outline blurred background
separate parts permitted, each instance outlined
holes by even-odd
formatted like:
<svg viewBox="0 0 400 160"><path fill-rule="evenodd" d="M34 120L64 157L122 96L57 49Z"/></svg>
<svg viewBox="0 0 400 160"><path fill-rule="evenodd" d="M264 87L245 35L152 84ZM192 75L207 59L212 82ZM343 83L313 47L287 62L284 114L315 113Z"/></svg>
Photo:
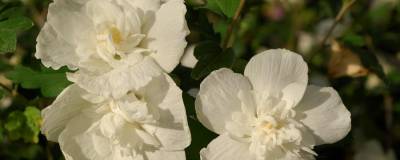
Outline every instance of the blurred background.
<svg viewBox="0 0 400 160"><path fill-rule="evenodd" d="M309 65L310 83L322 86L332 86L339 92L345 104L352 114L352 130L346 138L334 144L316 146L317 160L396 160L400 155L400 0L246 0L240 13L218 6L215 0L186 0L187 10L186 18L191 33L187 38L189 45L181 64L170 74L184 92L184 98L193 138L193 142L186 151L188 160L197 160L199 150L207 145L216 135L204 128L196 119L194 109L193 98L202 79L213 70L223 67L230 67L236 72L241 73L248 60L255 54L267 49L276 48L286 48L302 55ZM50 0L0 0L0 160L17 160L21 159L34 160L60 160L64 159L57 143L49 142L40 133L40 110L49 105L62 90L71 83L65 78L66 67L56 71L44 67L34 56L37 35L45 22L47 10ZM226 47L231 54L222 54L217 51L219 46Z"/></svg>

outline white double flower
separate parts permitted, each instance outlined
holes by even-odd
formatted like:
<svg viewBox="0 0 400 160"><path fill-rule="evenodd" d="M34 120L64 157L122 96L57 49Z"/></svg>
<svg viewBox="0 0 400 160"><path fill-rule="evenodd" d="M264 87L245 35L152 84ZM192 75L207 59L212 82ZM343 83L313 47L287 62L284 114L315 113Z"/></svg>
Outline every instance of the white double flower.
<svg viewBox="0 0 400 160"><path fill-rule="evenodd" d="M49 7L47 22L44 26L38 37L36 57L40 59L45 66L57 69L65 65L77 72L68 75L68 79L90 92L104 96L118 97L124 95L131 87L144 84L162 71L171 72L179 62L187 43L185 38L189 31L186 24L185 17L186 9L183 0L171 0L164 2L159 0L56 0ZM163 69L159 69L158 64Z"/></svg>
<svg viewBox="0 0 400 160"><path fill-rule="evenodd" d="M50 141L59 142L66 159L71 160L152 160L167 159L174 160L185 159L184 149L190 144L191 139L180 89L168 75L163 72L171 72L179 62L186 46L185 36L189 33L185 19L186 9L183 0L73 0L55 0L49 7L48 19L38 37L36 57L40 59L45 66L57 69L65 65L76 72L67 74L67 78L74 83L63 91L51 105L42 111L43 120L42 131Z"/></svg>
<svg viewBox="0 0 400 160"><path fill-rule="evenodd" d="M301 57L295 53L281 49L266 51L255 56L250 60L245 69L244 75L237 74L228 69L221 69L213 72L201 83L200 90L196 100L196 110L198 118L203 125L221 136L211 142L206 149L201 150L202 160L290 160L313 159L316 154L312 149L316 145L335 142L343 138L351 130L350 113L343 104L338 94L333 88L308 85L308 70L307 65Z"/></svg>
<svg viewBox="0 0 400 160"><path fill-rule="evenodd" d="M62 150L67 160L150 160L185 160L185 154L183 150L190 144L191 139L185 110L181 95L181 91L167 74L163 74L155 77L143 87L131 91L119 99L98 97L90 93L74 84L65 89L50 106L42 111L43 120L42 131L50 141L59 142Z"/></svg>

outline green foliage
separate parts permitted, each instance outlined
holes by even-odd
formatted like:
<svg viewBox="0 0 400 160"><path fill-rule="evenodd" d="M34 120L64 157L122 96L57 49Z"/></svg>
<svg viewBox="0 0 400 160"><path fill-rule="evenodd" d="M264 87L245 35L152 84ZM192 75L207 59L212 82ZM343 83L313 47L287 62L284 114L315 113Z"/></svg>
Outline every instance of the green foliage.
<svg viewBox="0 0 400 160"><path fill-rule="evenodd" d="M14 17L19 17L23 16L23 8L21 7L13 7L8 9L7 9L1 12L0 14L0 20L1 20ZM4 6L5 8L5 5ZM1 8L0 10L1 11Z"/></svg>
<svg viewBox="0 0 400 160"><path fill-rule="evenodd" d="M0 53L11 52L15 51L16 50L17 38L16 34L13 32L8 31L4 31L0 29Z"/></svg>
<svg viewBox="0 0 400 160"><path fill-rule="evenodd" d="M0 26L1 30L13 31L14 32L26 30L32 27L33 26L33 22L28 18L24 17L20 16L22 17L13 17L4 21L0 22Z"/></svg>
<svg viewBox="0 0 400 160"><path fill-rule="evenodd" d="M33 26L33 22L28 18L21 15L22 13L22 9L20 8L10 8L0 13L0 53L13 52L16 50L17 39L17 35L19 32L27 30Z"/></svg>
<svg viewBox="0 0 400 160"><path fill-rule="evenodd" d="M192 77L197 80L198 80L206 76L213 71L218 69L221 68L231 68L233 64L235 61L235 57L231 48L224 51L221 49L218 43L207 41L208 42L203 42L197 45L194 51L194 53L195 57L199 60L192 72Z"/></svg>
<svg viewBox="0 0 400 160"><path fill-rule="evenodd" d="M361 47L365 46L365 41L363 37L362 36L351 33L344 35L341 39L342 42L348 45L350 45L356 47Z"/></svg>
<svg viewBox="0 0 400 160"><path fill-rule="evenodd" d="M190 5L191 6L195 6L204 5L206 2L202 0L185 0L186 4Z"/></svg>
<svg viewBox="0 0 400 160"><path fill-rule="evenodd" d="M204 8L214 12L215 13L220 14L218 15L223 15L223 12L219 6L217 2L217 0L207 0L206 5L199 7L197 8Z"/></svg>
<svg viewBox="0 0 400 160"><path fill-rule="evenodd" d="M213 28L215 32L216 33L220 35L221 39L225 39L226 37L226 32L228 27L230 23L227 22L229 21L225 21L222 20L218 21L219 22L213 24Z"/></svg>
<svg viewBox="0 0 400 160"><path fill-rule="evenodd" d="M40 112L36 107L30 107L30 106L26 108L24 112L18 111L14 111L11 113L9 115L6 122L5 127L9 134L8 135L11 140L17 140L21 139L25 141L26 142L36 143L39 141L38 137L40 130L40 125L41 121Z"/></svg>
<svg viewBox="0 0 400 160"><path fill-rule="evenodd" d="M240 2L240 0L215 0L219 7L222 11L227 17L232 18L235 14L235 13L239 6Z"/></svg>
<svg viewBox="0 0 400 160"><path fill-rule="evenodd" d="M61 91L71 83L66 79L65 70L61 69L56 71L47 69L43 69L40 71L36 71L24 66L17 66L15 69L7 74L7 77L15 83L20 84L23 88L28 89L40 89L42 94L46 97L54 97L58 95Z"/></svg>
<svg viewBox="0 0 400 160"><path fill-rule="evenodd" d="M224 15L228 17L228 18L232 18L235 14L235 13L239 6L240 2L240 0L207 0L207 1L206 5L198 8L205 8L210 10L220 15Z"/></svg>

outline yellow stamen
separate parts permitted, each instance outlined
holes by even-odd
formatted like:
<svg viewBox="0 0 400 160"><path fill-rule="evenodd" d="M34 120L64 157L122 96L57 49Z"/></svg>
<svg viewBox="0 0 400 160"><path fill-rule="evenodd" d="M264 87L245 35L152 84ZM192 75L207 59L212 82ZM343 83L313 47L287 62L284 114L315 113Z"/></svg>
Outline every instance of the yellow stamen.
<svg viewBox="0 0 400 160"><path fill-rule="evenodd" d="M112 27L110 30L112 38L112 41L117 44L119 44L123 41L121 33L116 27Z"/></svg>

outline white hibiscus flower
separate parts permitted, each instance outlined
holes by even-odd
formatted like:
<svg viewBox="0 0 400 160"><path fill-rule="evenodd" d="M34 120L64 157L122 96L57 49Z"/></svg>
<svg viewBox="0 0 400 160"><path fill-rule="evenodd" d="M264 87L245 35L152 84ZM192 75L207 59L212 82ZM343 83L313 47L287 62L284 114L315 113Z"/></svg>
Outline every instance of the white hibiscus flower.
<svg viewBox="0 0 400 160"><path fill-rule="evenodd" d="M161 73L154 64L148 66L149 62L143 62L147 59L154 59L165 72L171 72L179 62L187 43L185 37L189 32L185 19L186 8L183 0L172 0L166 1L158 0L56 0L49 6L47 21L37 39L37 51L35 56L40 59L45 66L57 69L63 66L67 66L71 69L79 71L68 75L68 79L92 93L96 93L105 96L111 95L115 97L121 96L131 89L130 77L134 76L136 70L145 70L146 74L140 76L155 76ZM124 84L123 87L115 83Z"/></svg>
<svg viewBox="0 0 400 160"><path fill-rule="evenodd" d="M91 94L74 84L65 89L51 105L42 111L43 122L41 130L50 141L58 142L67 160L166 160L184 160L185 156L184 149L190 144L191 138L184 106L180 89L175 84L172 79L165 74L154 78L145 86L136 90L132 90L119 99L113 99L100 97Z"/></svg>
<svg viewBox="0 0 400 160"><path fill-rule="evenodd" d="M196 100L196 110L198 118L203 125L221 135L209 144L207 148L201 151L201 160L279 160L314 159L313 147L320 144L333 143L343 138L350 131L350 113L343 104L338 94L333 88L319 87L311 85L307 86L308 76L307 77L308 68L302 57L290 51L282 49L275 49L266 51L253 57L246 67L244 76L235 73L227 69L221 69L213 72L201 83L200 90Z"/></svg>

